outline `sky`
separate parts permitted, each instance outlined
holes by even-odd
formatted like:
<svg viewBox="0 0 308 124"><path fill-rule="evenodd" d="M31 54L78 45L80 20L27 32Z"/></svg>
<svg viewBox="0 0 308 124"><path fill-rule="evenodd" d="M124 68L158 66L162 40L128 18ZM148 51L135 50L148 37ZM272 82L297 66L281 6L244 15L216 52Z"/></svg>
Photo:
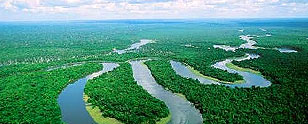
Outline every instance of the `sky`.
<svg viewBox="0 0 308 124"><path fill-rule="evenodd" d="M209 18L308 18L308 0L0 0L0 21L29 21L52 20L96 20L119 19L195 19L202 18L200 19Z"/></svg>

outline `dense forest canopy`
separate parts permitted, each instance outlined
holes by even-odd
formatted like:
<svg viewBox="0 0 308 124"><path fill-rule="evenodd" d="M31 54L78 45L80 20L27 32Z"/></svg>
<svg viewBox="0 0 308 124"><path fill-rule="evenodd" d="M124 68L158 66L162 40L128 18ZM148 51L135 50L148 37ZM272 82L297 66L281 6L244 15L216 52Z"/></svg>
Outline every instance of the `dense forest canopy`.
<svg viewBox="0 0 308 124"><path fill-rule="evenodd" d="M0 123L46 123L50 122L61 123L61 112L56 100L59 94L69 83L101 69L100 62L114 62L121 63L120 67L112 72L104 74L90 82L86 86L85 93L90 96L90 102L104 110L103 116L112 117L125 123L137 123L146 122L153 123L169 115L166 106L160 101L151 96L134 82L128 61L140 58L151 58L156 61L146 62L157 82L165 88L175 93L181 93L200 110L205 123L307 123L308 97L307 91L308 59L308 20L303 19L271 20L253 19L243 20L231 19L221 20L211 19L209 20L140 20L94 21L48 22L0 22ZM211 66L216 62L235 57L244 56L246 52L261 55L258 59L231 62L240 67L250 68L261 72L266 78L272 82L272 86L265 88L231 88L215 85L202 85L198 81L182 78L171 69L169 60L175 60L190 65L204 75L231 82L244 79L240 75L229 73ZM246 41L239 39L239 35L254 35L253 40L257 41L256 46L267 48L291 48L299 51L295 53L282 53L273 49L240 49L235 52L216 49L212 45L221 45L238 46ZM150 39L156 42L143 46L137 50L119 55L112 50L128 48L132 43L138 42L142 39ZM144 113L138 113L138 108L122 107L128 105L138 105L148 100L147 104L142 105L149 109ZM48 68L70 64L83 61L82 65L48 71ZM118 98L121 93L129 95L132 102L125 102L106 98ZM117 109L133 111L134 117L129 118L127 113L119 114ZM119 103L124 105L116 109L106 105ZM104 90L109 88L116 89L116 94L108 94L112 91ZM104 87L101 89L96 89L92 87ZM152 111L160 113L151 115ZM123 97L122 101L129 98ZM132 88L123 88L125 86Z"/></svg>

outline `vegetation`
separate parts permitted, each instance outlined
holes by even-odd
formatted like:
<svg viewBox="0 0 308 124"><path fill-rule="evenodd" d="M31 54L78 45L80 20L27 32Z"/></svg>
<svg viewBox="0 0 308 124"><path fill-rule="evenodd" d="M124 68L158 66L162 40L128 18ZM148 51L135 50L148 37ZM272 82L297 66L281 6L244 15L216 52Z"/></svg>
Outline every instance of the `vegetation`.
<svg viewBox="0 0 308 124"><path fill-rule="evenodd" d="M38 123L36 122L44 123L48 123L52 122L57 123L61 123L61 112L57 100L59 94L64 87L75 80L84 76L90 73L101 69L101 65L97 64L85 64L83 65L65 69L54 70L49 72L43 71L32 72L24 74L20 74L8 76L0 79L0 117L0 123Z"/></svg>
<svg viewBox="0 0 308 124"><path fill-rule="evenodd" d="M39 71L48 67L48 65L46 64L15 64L13 65L5 66L0 69L0 77L3 78L8 76L13 75L23 74L36 71Z"/></svg>
<svg viewBox="0 0 308 124"><path fill-rule="evenodd" d="M243 81L245 80L237 80L233 82L231 82L220 80L219 79L207 76L206 76L202 74L197 70L196 70L190 66L188 66L188 69L194 73L196 75L200 76L204 78L218 82L219 82L227 84L237 84L245 82Z"/></svg>
<svg viewBox="0 0 308 124"><path fill-rule="evenodd" d="M84 100L86 103L86 109L90 115L97 124L122 124L121 122L113 118L105 117L106 118L102 117L102 114L99 108L100 107L94 106L93 106L89 103L87 103L89 98L88 96L84 94Z"/></svg>
<svg viewBox="0 0 308 124"><path fill-rule="evenodd" d="M107 117L114 118L124 123L132 124L147 123L154 124L159 121L163 118L167 117L169 113L167 106L162 102L152 96L148 93L140 86L134 81L133 74L131 67L128 63L122 64L112 72L106 73L95 79L89 81L86 85L85 93L90 97L88 101L90 103L94 106L98 106L101 111L103 117Z"/></svg>
<svg viewBox="0 0 308 124"><path fill-rule="evenodd" d="M210 22L197 21L193 23L186 23L181 21L178 23L158 22L146 24L137 21L132 24L125 21L113 22L115 23L105 22L71 22L67 23L63 22L28 23L13 23L0 25L0 48L6 51L0 51L0 65L17 64L61 62L65 61L67 63L72 62L97 60L120 61L124 61L135 58L144 57L169 57L176 58L198 69L202 74L220 79L220 80L231 81L242 80L241 76L217 69L210 66L215 61L222 60L229 57L245 55L242 53L238 53L226 52L222 50L213 49L212 45L217 44L223 44L238 45L244 42L237 37L239 34L237 27L230 28L228 23L222 22L218 23L209 21ZM113 48L120 49L126 48L131 44L145 38L159 41L154 44L149 44L141 48L139 53L129 53L124 55L110 54ZM188 44L196 47L184 47Z"/></svg>
<svg viewBox="0 0 308 124"><path fill-rule="evenodd" d="M258 71L252 70L253 69L239 67L233 64L232 65L232 61L231 63L226 63L226 66L229 68L240 71L253 73L254 74L260 75L262 74Z"/></svg>
<svg viewBox="0 0 308 124"><path fill-rule="evenodd" d="M101 65L92 63L92 61L98 62L105 61L124 63L121 67L98 78L86 85L86 94L91 97L90 102L103 113L103 117L112 117L124 123L154 123L165 116L167 121L170 116L165 105L160 101L150 96L133 80L130 67L126 62L132 59L148 57L161 59L164 61L155 61L147 62L158 83L192 102L201 112L206 123L307 123L308 97L307 91L308 39L307 19L300 20L294 19L283 21L275 20L184 20L154 21L149 20L143 21L134 20L128 21L85 21L63 22L24 22L0 23L0 123L61 123L61 114L56 99L66 85L90 73L101 69ZM265 88L228 88L224 86L212 85L202 85L197 81L183 78L175 74L168 61L175 60L189 65L203 75L227 82L241 81L243 78L237 74L232 74L222 70L214 68L210 65L227 58L244 56L246 52L259 54L261 58L237 62L233 60L232 64L240 68L251 69L259 72L272 82L272 86ZM298 53L281 53L276 50L267 49L249 50L242 49L232 52L213 48L214 44L223 45L238 46L244 42L237 36L250 34L260 36L253 39L257 41L257 46L266 48L285 47L295 49ZM115 49L125 49L135 42L139 42L140 39L151 39L156 40L156 44L148 44L133 52L119 55L111 51ZM46 71L49 67L56 67L75 62L86 62L84 65L62 69ZM237 30L244 29L243 33ZM264 36L268 33L272 36ZM267 29L263 31L258 28ZM133 114L129 116L128 112Z"/></svg>
<svg viewBox="0 0 308 124"><path fill-rule="evenodd" d="M191 101L202 114L205 123L295 123L305 123L307 119L305 110L306 104L301 104L308 102L302 97L306 96L304 92L297 92L302 93L299 98L295 98L298 94L290 88L280 89L284 86L274 84L270 87L266 88L259 88L255 87L251 88L230 88L218 85L204 85L199 83L199 81L190 79L183 78L175 73L168 61L164 60L165 61L150 61L146 62L157 82L161 85L175 93L181 93L186 96L187 100ZM290 86L289 82L284 84ZM298 89L299 91L303 91L305 89ZM290 106L291 103L294 106Z"/></svg>

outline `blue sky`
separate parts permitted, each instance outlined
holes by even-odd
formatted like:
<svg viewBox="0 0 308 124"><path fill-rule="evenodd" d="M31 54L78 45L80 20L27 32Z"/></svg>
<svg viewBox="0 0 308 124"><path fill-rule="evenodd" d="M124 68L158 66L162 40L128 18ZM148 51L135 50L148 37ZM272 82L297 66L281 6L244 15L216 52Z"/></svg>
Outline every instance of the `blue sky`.
<svg viewBox="0 0 308 124"><path fill-rule="evenodd" d="M308 18L308 0L0 0L0 21L29 21L52 20L93 20L116 19L179 19L202 18Z"/></svg>

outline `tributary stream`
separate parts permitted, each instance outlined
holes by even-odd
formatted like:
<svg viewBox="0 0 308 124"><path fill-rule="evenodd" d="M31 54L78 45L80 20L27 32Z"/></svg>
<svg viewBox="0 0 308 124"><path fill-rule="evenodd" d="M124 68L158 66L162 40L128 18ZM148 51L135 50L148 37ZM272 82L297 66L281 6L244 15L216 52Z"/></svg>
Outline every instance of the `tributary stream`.
<svg viewBox="0 0 308 124"><path fill-rule="evenodd" d="M142 86L148 92L153 96L159 99L164 102L167 105L172 116L170 121L169 124L201 124L202 122L202 117L199 111L193 105L193 104L183 98L180 97L176 95L171 92L164 89L161 85L157 84L150 71L147 66L143 64L144 60L139 60L141 61L134 61L130 62L132 66L133 71L133 75L138 84Z"/></svg>
<svg viewBox="0 0 308 124"><path fill-rule="evenodd" d="M68 85L61 93L59 96L58 101L61 111L62 119L65 123L70 124L92 124L96 123L94 121L87 111L85 103L83 99L83 95L85 86L87 81L99 76L104 73L107 72L111 71L120 65L113 63L103 63L103 70L100 71L87 76L84 78L80 79L73 83Z"/></svg>

